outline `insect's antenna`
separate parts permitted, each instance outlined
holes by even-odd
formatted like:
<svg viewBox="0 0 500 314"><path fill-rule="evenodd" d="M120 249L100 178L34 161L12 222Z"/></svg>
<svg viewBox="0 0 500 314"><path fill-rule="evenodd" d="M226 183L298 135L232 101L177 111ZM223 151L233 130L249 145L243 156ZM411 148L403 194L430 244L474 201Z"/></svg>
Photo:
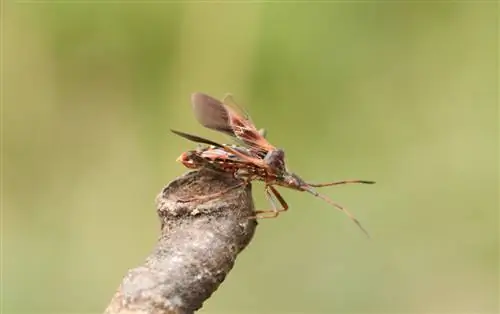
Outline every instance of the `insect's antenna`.
<svg viewBox="0 0 500 314"><path fill-rule="evenodd" d="M309 186L314 187L322 187L338 185L349 184L354 183L369 184L373 184L376 182L374 181L373 181L353 179L354 180L346 180L338 181L327 183L314 184L308 183Z"/></svg>
<svg viewBox="0 0 500 314"><path fill-rule="evenodd" d="M370 239L370 235L367 231L361 224L347 209L340 205L332 201L332 200L325 196L308 187L304 187L306 191L322 199L346 214L365 234Z"/></svg>

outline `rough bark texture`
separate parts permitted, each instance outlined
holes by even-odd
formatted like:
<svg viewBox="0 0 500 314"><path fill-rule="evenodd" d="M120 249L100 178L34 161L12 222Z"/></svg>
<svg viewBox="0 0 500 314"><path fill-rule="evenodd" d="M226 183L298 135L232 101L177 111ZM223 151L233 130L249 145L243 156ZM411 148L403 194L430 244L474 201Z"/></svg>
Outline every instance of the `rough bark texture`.
<svg viewBox="0 0 500 314"><path fill-rule="evenodd" d="M157 210L161 223L161 233L156 247L144 264L128 272L106 310L106 314L142 313L155 314L178 313L191 313L200 308L205 300L217 289L233 266L237 256L249 243L253 236L257 223L254 219L247 218L255 215L250 185L240 187L211 200L182 202L190 198L210 195L237 185L239 181L227 175L209 170L202 170L188 173L167 185L157 197Z"/></svg>

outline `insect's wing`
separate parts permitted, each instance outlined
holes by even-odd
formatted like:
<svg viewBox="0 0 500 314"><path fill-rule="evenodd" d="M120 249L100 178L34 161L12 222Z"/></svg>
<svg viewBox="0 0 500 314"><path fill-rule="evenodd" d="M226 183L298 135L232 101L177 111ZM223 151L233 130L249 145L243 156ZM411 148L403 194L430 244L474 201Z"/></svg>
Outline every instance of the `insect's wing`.
<svg viewBox="0 0 500 314"><path fill-rule="evenodd" d="M197 92L192 94L191 101L195 116L199 123L206 127L229 135L235 137L233 130L230 123L230 113L221 101L202 93Z"/></svg>
<svg viewBox="0 0 500 314"><path fill-rule="evenodd" d="M197 92L192 95L191 100L195 115L200 124L206 127L229 135L237 138L243 142L244 144L264 153L276 148L268 142L260 131L255 126L246 112L239 106L235 102L230 94L226 94L222 102L212 97L202 93Z"/></svg>
<svg viewBox="0 0 500 314"><path fill-rule="evenodd" d="M223 104L228 112L229 124L235 136L249 146L257 149L263 152L266 152L277 149L265 139L265 132L257 129L247 114L235 102L231 95L227 94L223 100Z"/></svg>
<svg viewBox="0 0 500 314"><path fill-rule="evenodd" d="M219 147L230 153L231 153L245 161L254 165L258 167L266 167L262 160L251 155L238 149L235 149L228 146L225 146L207 139L197 136L174 130L171 129L171 132L189 140L194 142L201 143L214 146Z"/></svg>
<svg viewBox="0 0 500 314"><path fill-rule="evenodd" d="M223 149L221 148L215 148L213 149L208 149L204 151L203 152L201 155L206 158L212 160L221 159L225 159L234 158L234 156Z"/></svg>
<svg viewBox="0 0 500 314"><path fill-rule="evenodd" d="M248 112L241 106L236 103L232 94L230 93L226 93L222 99L222 103L227 106L232 110L232 113L238 116L247 121L248 121L249 124L254 125L255 125L250 116Z"/></svg>
<svg viewBox="0 0 500 314"><path fill-rule="evenodd" d="M191 141L204 144L211 145L218 147L225 147L222 145L207 139L197 136L189 134L180 131L172 130L171 128L171 132Z"/></svg>

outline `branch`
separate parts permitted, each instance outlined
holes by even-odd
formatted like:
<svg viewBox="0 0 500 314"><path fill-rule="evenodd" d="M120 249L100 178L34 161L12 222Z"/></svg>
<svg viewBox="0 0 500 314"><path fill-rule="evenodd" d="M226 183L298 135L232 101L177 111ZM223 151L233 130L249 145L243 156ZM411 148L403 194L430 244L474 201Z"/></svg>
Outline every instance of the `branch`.
<svg viewBox="0 0 500 314"><path fill-rule="evenodd" d="M183 202L179 201L213 194L235 186L241 182L228 175L206 169L187 173L168 184L157 197L157 212L161 221L161 234L155 249L142 266L132 269L128 272L104 314L133 314L144 313L152 314L191 313L202 307L203 302L218 288L234 265L236 257L249 243L253 236L257 222L247 217L255 215L250 184L230 191L212 200Z"/></svg>

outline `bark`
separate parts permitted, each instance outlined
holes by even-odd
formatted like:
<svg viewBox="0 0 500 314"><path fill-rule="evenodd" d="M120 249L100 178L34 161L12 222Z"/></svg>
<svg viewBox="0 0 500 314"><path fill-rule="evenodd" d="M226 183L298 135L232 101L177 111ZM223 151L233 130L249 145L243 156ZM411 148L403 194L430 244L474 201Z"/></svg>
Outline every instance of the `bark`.
<svg viewBox="0 0 500 314"><path fill-rule="evenodd" d="M254 215L254 209L250 184L233 189L213 199L184 202L185 200L210 195L233 187L241 182L226 174L206 169L187 173L168 184L157 197L157 211L161 224L161 234L155 249L142 265L131 270L127 273L105 312L106 314L143 313L154 314L191 313L202 307L203 302L218 288L234 265L237 256L251 241L257 224L256 220L248 218Z"/></svg>

